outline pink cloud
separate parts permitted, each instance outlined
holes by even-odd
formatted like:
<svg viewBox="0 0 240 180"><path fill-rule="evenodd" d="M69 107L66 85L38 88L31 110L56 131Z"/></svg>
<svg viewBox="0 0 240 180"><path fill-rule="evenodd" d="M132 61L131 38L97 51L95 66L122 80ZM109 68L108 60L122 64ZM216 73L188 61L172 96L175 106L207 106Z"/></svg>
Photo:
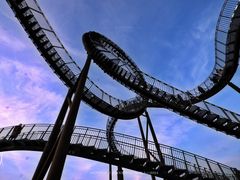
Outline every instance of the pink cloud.
<svg viewBox="0 0 240 180"><path fill-rule="evenodd" d="M46 70L38 66L34 65L26 65L20 61L12 60L4 58L0 58L0 75L1 77L0 82L1 86L0 91L0 110L1 126L7 126L19 123L30 123L55 120L56 115L58 109L61 104L63 97L59 94L55 92L50 90L50 85L56 85L57 79ZM48 117L50 119L40 119Z"/></svg>

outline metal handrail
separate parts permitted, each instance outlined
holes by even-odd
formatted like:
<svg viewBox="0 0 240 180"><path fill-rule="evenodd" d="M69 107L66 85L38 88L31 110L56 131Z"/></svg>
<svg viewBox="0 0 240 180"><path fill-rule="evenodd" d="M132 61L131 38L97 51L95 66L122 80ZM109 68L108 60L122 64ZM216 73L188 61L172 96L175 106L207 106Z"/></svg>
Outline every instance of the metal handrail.
<svg viewBox="0 0 240 180"><path fill-rule="evenodd" d="M216 174L222 175L221 168L225 174L230 174L229 176L235 175L231 173L233 168L228 166L192 153L168 146L167 145L159 144L161 151L167 165L171 165L178 169L186 169L189 171L194 172L198 171L194 168L199 164L198 167L202 174L211 174L211 170ZM72 135L71 144L78 144L84 146L93 146L97 149L108 149L109 151L109 146L106 135L106 131L100 129L81 126L76 126ZM115 142L121 146L120 153L123 155L133 155L135 159L140 158L146 158L145 150L141 139L136 137L131 136L119 133L114 133L115 138L116 136ZM42 140L47 141L49 136L51 132L53 125L49 124L24 124L21 133L17 136L16 140L24 139L29 140ZM0 128L0 141L5 140L9 141L9 138L14 127L13 125L8 127ZM154 142L148 141L149 145L149 150L155 157L159 157L157 151L154 147ZM154 162L157 159L151 158L150 160ZM209 168L208 163L210 166ZM169 152L172 151L172 153Z"/></svg>

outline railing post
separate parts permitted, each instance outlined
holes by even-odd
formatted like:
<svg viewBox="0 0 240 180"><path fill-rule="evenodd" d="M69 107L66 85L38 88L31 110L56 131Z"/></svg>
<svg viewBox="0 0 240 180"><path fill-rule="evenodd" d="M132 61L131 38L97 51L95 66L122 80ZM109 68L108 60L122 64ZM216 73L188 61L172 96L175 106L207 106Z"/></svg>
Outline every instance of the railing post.
<svg viewBox="0 0 240 180"><path fill-rule="evenodd" d="M135 142L135 143L133 147L133 156L135 156L136 143L136 138L134 142Z"/></svg>
<svg viewBox="0 0 240 180"><path fill-rule="evenodd" d="M4 138L5 140L7 136L11 133L15 126L12 126Z"/></svg>
<svg viewBox="0 0 240 180"><path fill-rule="evenodd" d="M199 170L200 175L202 175L202 173L198 162L197 159L196 155L194 155L195 160L198 168Z"/></svg>
<svg viewBox="0 0 240 180"><path fill-rule="evenodd" d="M237 179L240 179L240 173L237 169L233 168L230 168L233 173Z"/></svg>
<svg viewBox="0 0 240 180"><path fill-rule="evenodd" d="M226 175L223 170L219 163L217 163L218 166L224 177L227 178Z"/></svg>
<svg viewBox="0 0 240 180"><path fill-rule="evenodd" d="M0 135L1 133L4 129L5 128L1 128Z"/></svg>
<svg viewBox="0 0 240 180"><path fill-rule="evenodd" d="M79 134L77 139L76 144L78 144L79 140L81 135Z"/></svg>
<svg viewBox="0 0 240 180"><path fill-rule="evenodd" d="M187 172L188 171L187 160L186 162L185 152L183 151L182 150L184 161L186 168Z"/></svg>
<svg viewBox="0 0 240 180"><path fill-rule="evenodd" d="M43 138L44 137L48 130L52 125L50 125L52 124L48 125L47 129L44 131L41 137L42 140Z"/></svg>
<svg viewBox="0 0 240 180"><path fill-rule="evenodd" d="M212 174L214 178L216 178L214 173L208 161L208 159L205 159L205 161L206 161L210 171Z"/></svg>
<svg viewBox="0 0 240 180"><path fill-rule="evenodd" d="M35 123L27 134L26 137L27 138L32 131L35 126ZM22 126L25 127L25 126L26 125ZM30 138L29 137L29 139L30 139Z"/></svg>
<svg viewBox="0 0 240 180"><path fill-rule="evenodd" d="M176 167L175 157L173 155L172 147L170 147L170 150L173 162L173 166Z"/></svg>
<svg viewBox="0 0 240 180"><path fill-rule="evenodd" d="M96 145L99 135L101 131L102 130L98 130L98 135L96 136L96 140L94 144L94 147L96 147Z"/></svg>
<svg viewBox="0 0 240 180"><path fill-rule="evenodd" d="M87 133L88 129L87 127L86 130L83 136L82 140L80 144L84 145L83 144L83 141Z"/></svg>

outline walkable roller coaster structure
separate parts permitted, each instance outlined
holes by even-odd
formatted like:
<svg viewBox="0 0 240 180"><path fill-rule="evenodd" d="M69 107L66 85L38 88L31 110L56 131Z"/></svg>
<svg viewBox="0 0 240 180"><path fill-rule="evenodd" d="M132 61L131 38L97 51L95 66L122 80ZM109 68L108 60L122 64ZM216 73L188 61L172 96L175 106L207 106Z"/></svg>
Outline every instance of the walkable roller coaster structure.
<svg viewBox="0 0 240 180"><path fill-rule="evenodd" d="M19 21L40 53L55 73L69 89L58 116L54 125L42 124L23 125L22 131L15 139L11 140L11 134L14 130L14 126L0 129L0 151L17 150L27 150L44 151L32 179L42 179L47 175L47 179L60 179L67 154L91 159L111 164L118 166L118 179L123 179L122 167L150 174L152 179L159 177L166 179L240 179L240 171L236 169L191 153L165 145L159 144L147 108L153 107L158 108L165 108L211 128L239 139L240 135L240 115L236 113L210 103L205 100L219 92L228 85L240 93L240 88L230 81L237 70L239 58L240 42L240 2L236 0L225 0L218 19L215 35L215 64L213 70L206 80L192 90L182 91L141 71L130 57L116 44L102 34L95 32L88 32L83 35L83 43L88 55L84 68L80 68L70 55L52 28L36 0L7 0L16 17ZM127 100L119 99L110 95L100 88L87 76L92 61L98 65L104 72L129 89L135 92L137 96ZM110 116L106 127L106 131L89 127L75 126L76 119L81 100L100 112ZM131 120L137 118L141 134L141 138L134 137L113 132L118 119ZM141 117L146 118L147 125L145 133L141 121ZM153 141L148 141L148 132L152 135Z"/></svg>

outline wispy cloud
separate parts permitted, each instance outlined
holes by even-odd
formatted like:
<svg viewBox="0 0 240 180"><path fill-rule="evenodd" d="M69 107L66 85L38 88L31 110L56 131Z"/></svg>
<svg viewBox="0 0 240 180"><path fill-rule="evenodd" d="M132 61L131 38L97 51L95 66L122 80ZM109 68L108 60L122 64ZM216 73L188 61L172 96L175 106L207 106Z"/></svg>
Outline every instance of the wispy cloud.
<svg viewBox="0 0 240 180"><path fill-rule="evenodd" d="M0 45L3 46L4 46L11 49L12 50L17 51L21 51L26 49L27 47L20 39L8 33L6 29L5 29L0 26Z"/></svg>
<svg viewBox="0 0 240 180"><path fill-rule="evenodd" d="M47 83L53 84L56 83L55 78L51 77L48 72L42 69L38 66L24 64L19 61L12 60L4 58L1 58L0 64L1 76L0 82L1 86L0 91L0 108L1 126L17 124L18 123L28 123L48 121L52 121L52 117L55 119L56 112L62 100L62 96L48 89Z"/></svg>

